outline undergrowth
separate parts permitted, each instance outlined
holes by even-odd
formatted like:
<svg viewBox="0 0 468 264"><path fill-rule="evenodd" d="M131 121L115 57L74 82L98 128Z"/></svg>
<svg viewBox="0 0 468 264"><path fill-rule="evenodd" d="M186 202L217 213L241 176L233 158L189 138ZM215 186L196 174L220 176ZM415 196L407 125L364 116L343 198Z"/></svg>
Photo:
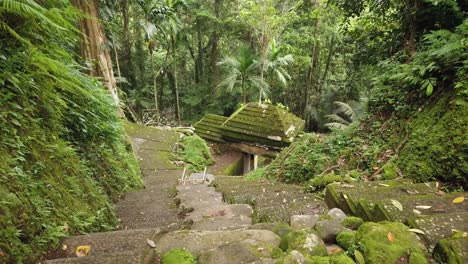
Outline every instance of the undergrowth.
<svg viewBox="0 0 468 264"><path fill-rule="evenodd" d="M420 49L409 62L399 63L396 57L381 63L380 70L373 83L373 92L369 102L369 111L361 123L327 135L307 134L280 153L262 176L290 183L308 183L314 189L321 188L333 181L352 181L364 178L368 180L407 177L419 182L423 181L438 180L454 188L460 187L467 188L468 162L466 130L468 121L468 96L466 38L468 31L468 24L466 20L453 32L446 30L438 30L424 36Z"/></svg>
<svg viewBox="0 0 468 264"><path fill-rule="evenodd" d="M75 19L80 15L62 2L49 1L42 6L32 1L13 1L19 5L3 6L0 10L1 21L0 37L2 41L0 45L0 135L0 263L34 263L37 257L52 246L56 246L60 238L75 234L112 229L118 223L112 202L125 192L142 186L137 162L125 136L120 119L110 97L100 83L84 74L74 58L75 47L68 44L77 41Z"/></svg>

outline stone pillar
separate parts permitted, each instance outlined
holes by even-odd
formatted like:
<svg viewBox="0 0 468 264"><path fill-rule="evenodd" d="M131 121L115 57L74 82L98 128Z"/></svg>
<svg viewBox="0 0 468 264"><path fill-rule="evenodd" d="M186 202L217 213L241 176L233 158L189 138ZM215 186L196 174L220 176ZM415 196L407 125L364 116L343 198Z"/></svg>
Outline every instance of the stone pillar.
<svg viewBox="0 0 468 264"><path fill-rule="evenodd" d="M243 173L244 175L249 173L251 171L252 161L252 154L242 152L243 162Z"/></svg>
<svg viewBox="0 0 468 264"><path fill-rule="evenodd" d="M253 155L253 170L256 170L258 168L258 164L259 156L257 155Z"/></svg>

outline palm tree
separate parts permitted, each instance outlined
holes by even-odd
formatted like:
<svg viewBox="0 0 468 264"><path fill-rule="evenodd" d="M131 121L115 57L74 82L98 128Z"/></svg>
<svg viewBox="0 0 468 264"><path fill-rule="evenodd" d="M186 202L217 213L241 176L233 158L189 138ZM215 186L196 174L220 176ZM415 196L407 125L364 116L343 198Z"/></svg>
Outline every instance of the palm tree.
<svg viewBox="0 0 468 264"><path fill-rule="evenodd" d="M367 103L367 98L361 98L361 101L347 104L347 103L336 101L334 103L336 107L335 114L328 115L324 116L332 122L330 122L324 125L327 127L331 129L337 129L341 130L345 129L355 122L359 121L361 117L361 113L365 110Z"/></svg>
<svg viewBox="0 0 468 264"><path fill-rule="evenodd" d="M265 69L268 74L271 74L278 79L283 86L287 86L287 81L291 79L291 77L286 70L285 67L292 65L294 61L293 57L290 53L282 57L281 54L282 50L277 45L275 40L273 40L270 45L268 52L268 61L266 62Z"/></svg>
<svg viewBox="0 0 468 264"><path fill-rule="evenodd" d="M224 87L230 92L232 92L234 88L240 88L244 103L247 103L248 97L248 88L252 86L253 87L258 88L260 93L265 93L268 88L268 84L262 80L259 75L260 65L252 49L246 46L242 46L235 57L226 57L221 61L216 64L222 66L227 72L227 77L216 87L219 88Z"/></svg>

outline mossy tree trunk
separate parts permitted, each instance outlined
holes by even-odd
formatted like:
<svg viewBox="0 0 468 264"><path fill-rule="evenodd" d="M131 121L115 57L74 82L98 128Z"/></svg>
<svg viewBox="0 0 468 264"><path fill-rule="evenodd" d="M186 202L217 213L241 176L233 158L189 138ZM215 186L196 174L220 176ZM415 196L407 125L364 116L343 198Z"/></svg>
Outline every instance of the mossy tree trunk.
<svg viewBox="0 0 468 264"><path fill-rule="evenodd" d="M81 53L83 58L90 63L89 74L97 77L101 77L105 86L110 93L116 106L120 105L115 78L113 73L111 56L108 50L104 48L107 41L98 17L99 7L99 2L96 0L85 1L87 0L73 0L72 2L74 6L78 8L84 13L85 17L79 23L79 28L83 35L81 46ZM118 112L120 116L124 116L120 106Z"/></svg>

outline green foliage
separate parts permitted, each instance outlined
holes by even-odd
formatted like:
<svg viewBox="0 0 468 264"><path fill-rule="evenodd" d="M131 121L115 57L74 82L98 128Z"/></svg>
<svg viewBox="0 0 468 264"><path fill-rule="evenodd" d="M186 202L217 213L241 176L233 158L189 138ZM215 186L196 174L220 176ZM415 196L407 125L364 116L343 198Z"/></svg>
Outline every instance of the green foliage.
<svg viewBox="0 0 468 264"><path fill-rule="evenodd" d="M468 32L468 21L466 21L453 32L446 30L438 30L424 36L424 41L421 46L421 50L417 52L409 63L399 63L388 61L382 64L383 73L376 78L374 83L376 90L370 101L370 110L374 113L386 113L397 110L401 112L412 105L417 105L419 100L421 101L426 99L422 95L430 96L434 93L439 93L445 90L455 89L457 93L466 94L468 85L467 73L468 69L467 61L468 57L466 53L466 40Z"/></svg>
<svg viewBox="0 0 468 264"><path fill-rule="evenodd" d="M255 170L251 172L246 175L244 175L244 179L249 180L257 180L262 178L266 169L265 167L261 168L258 168Z"/></svg>
<svg viewBox="0 0 468 264"><path fill-rule="evenodd" d="M178 154L180 160L182 160L188 164L188 169L195 172L203 171L205 167L213 164L214 160L211 154L209 147L203 139L196 135L190 136L184 136L181 141L179 145L181 150Z"/></svg>
<svg viewBox="0 0 468 264"><path fill-rule="evenodd" d="M111 202L125 192L142 185L137 163L123 131L121 121L116 114L117 110L103 87L95 80L82 73L80 66L73 60L73 47L69 43L76 40L74 24L78 15L73 8L61 1L49 1L40 6L33 1L1 1L0 14L2 18L0 35L3 40L0 44L0 82L2 86L0 93L0 153L3 157L0 161L0 262L13 263L34 262L35 257L52 245L57 245L60 238L72 234L112 229L118 222Z"/></svg>
<svg viewBox="0 0 468 264"><path fill-rule="evenodd" d="M197 262L196 261L193 255L188 251L184 249L172 249L172 250L168 252L163 256L162 260L162 264L194 264Z"/></svg>

